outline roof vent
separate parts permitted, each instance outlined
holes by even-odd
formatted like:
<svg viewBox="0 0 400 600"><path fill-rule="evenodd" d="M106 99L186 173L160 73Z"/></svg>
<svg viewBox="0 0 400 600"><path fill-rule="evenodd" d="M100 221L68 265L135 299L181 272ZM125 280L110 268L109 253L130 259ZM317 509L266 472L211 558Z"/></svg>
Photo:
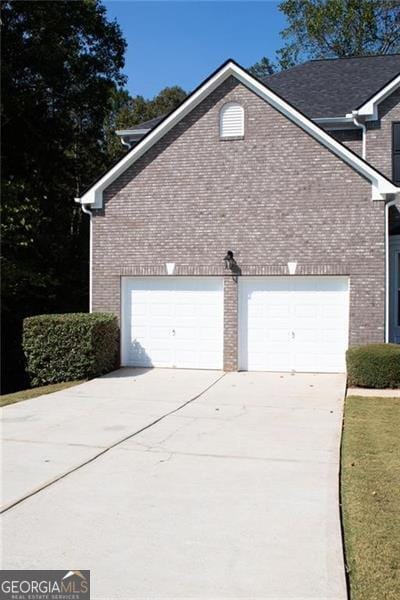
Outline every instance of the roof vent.
<svg viewBox="0 0 400 600"><path fill-rule="evenodd" d="M239 103L229 102L223 106L220 112L220 138L227 138L244 137L244 109Z"/></svg>

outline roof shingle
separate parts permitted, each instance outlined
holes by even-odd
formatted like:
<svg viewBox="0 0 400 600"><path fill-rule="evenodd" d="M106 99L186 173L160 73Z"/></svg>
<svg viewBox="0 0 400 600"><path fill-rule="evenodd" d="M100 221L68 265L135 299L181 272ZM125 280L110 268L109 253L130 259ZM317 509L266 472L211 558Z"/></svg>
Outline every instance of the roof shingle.
<svg viewBox="0 0 400 600"><path fill-rule="evenodd" d="M337 117L343 116L358 108L396 76L400 73L400 54L363 57L354 57L334 59L313 60L267 77L263 82L269 87L310 118Z"/></svg>
<svg viewBox="0 0 400 600"><path fill-rule="evenodd" d="M307 116L313 119L319 118L342 117L358 108L400 73L400 54L361 57L355 57L313 60L269 76L263 80L266 85ZM167 115L162 115L129 128L133 132L139 129L154 129Z"/></svg>

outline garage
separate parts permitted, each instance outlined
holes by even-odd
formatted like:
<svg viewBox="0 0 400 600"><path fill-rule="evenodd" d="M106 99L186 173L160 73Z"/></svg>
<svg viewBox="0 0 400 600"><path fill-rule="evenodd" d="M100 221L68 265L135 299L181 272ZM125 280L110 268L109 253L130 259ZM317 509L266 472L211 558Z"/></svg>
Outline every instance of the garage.
<svg viewBox="0 0 400 600"><path fill-rule="evenodd" d="M141 278L127 277L122 278L122 316L122 341L121 361L123 366L223 369L223 279L216 277L168 277Z"/></svg>
<svg viewBox="0 0 400 600"><path fill-rule="evenodd" d="M241 277L239 284L239 368L243 370L315 372L345 372L345 353L348 343L349 305L349 286L347 277L330 277L326 276L312 277L292 276L288 277Z"/></svg>

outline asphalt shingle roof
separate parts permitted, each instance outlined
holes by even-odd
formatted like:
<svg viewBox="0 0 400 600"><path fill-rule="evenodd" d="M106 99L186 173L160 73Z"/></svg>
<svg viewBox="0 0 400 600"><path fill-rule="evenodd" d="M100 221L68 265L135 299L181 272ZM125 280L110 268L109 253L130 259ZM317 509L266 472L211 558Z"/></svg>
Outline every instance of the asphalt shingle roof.
<svg viewBox="0 0 400 600"><path fill-rule="evenodd" d="M333 117L341 117L358 108L400 73L400 54L363 57L313 60L267 77L263 80L266 85L310 118ZM167 115L163 115L134 126L130 128L133 132L137 129L154 129Z"/></svg>
<svg viewBox="0 0 400 600"><path fill-rule="evenodd" d="M392 55L318 60L310 61L265 78L264 83L290 103L311 118L343 116L358 108L382 88L400 72L400 54Z"/></svg>
<svg viewBox="0 0 400 600"><path fill-rule="evenodd" d="M164 119L166 115L163 115L158 117L142 122L139 124L127 129L134 131L135 130L148 129L152 129L157 125Z"/></svg>

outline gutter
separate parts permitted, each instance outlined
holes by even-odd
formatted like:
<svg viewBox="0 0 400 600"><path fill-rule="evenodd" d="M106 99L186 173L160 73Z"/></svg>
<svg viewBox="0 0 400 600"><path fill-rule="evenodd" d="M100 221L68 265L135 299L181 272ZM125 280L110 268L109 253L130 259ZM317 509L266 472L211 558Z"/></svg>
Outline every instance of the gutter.
<svg viewBox="0 0 400 600"><path fill-rule="evenodd" d="M89 215L90 221L90 229L89 252L89 312L91 313L93 312L92 301L92 286L93 282L92 271L93 246L93 233L92 231L93 227L92 218L93 216L92 211L87 208L84 203L81 202L79 198L75 198L75 202L77 202L81 207L83 213Z"/></svg>

